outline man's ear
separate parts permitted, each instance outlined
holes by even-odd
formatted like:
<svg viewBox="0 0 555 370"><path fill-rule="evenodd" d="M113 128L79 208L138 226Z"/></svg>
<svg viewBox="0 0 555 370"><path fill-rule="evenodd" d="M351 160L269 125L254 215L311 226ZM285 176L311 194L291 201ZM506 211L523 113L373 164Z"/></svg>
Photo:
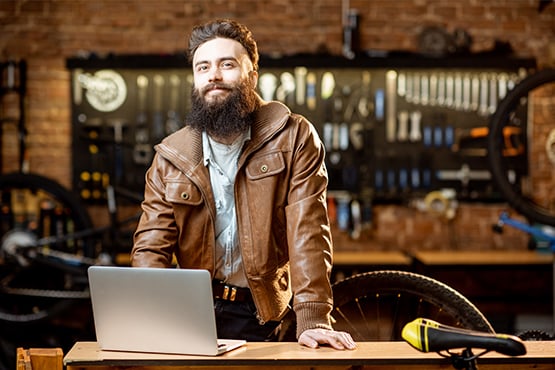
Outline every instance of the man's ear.
<svg viewBox="0 0 555 370"><path fill-rule="evenodd" d="M257 87L258 79L258 72L254 70L253 70L249 72L249 79L251 83L251 85L253 89Z"/></svg>

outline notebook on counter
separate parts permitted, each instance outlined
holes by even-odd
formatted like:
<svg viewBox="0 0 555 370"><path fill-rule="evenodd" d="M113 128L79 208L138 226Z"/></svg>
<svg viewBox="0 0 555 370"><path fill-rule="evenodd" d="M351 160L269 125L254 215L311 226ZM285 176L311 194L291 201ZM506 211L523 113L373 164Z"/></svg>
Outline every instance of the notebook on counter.
<svg viewBox="0 0 555 370"><path fill-rule="evenodd" d="M210 273L205 270L162 268L147 268L108 266L93 266L88 269L88 274L95 329L98 345L104 350L216 356L242 346L247 342L240 340L218 339L217 334Z"/></svg>

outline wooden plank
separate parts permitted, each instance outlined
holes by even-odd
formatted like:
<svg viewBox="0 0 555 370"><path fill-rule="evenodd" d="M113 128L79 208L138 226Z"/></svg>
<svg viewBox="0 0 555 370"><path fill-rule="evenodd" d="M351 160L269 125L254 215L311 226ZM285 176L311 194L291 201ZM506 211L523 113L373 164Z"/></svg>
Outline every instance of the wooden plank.
<svg viewBox="0 0 555 370"><path fill-rule="evenodd" d="M17 370L63 370L63 352L61 348L34 348L26 349L19 347L21 348L17 348Z"/></svg>

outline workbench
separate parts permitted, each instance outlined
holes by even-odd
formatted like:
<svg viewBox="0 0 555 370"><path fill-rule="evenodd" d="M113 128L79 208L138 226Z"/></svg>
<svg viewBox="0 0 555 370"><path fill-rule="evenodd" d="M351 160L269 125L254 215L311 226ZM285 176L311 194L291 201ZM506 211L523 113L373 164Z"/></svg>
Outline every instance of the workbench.
<svg viewBox="0 0 555 370"><path fill-rule="evenodd" d="M449 360L434 353L421 353L404 342L360 342L356 350L348 351L340 351L325 347L314 349L301 346L295 342L263 343L248 343L243 347L219 356L197 356L107 351L101 351L96 342L77 342L64 358L64 364L67 370L121 370L131 368L135 370L164 370L216 368L227 369L294 369L298 370L319 369L353 369L366 370L389 369L408 369L415 370L452 369ZM527 355L518 357L510 357L490 352L478 360L478 368L487 370L534 369L538 370L555 369L555 341L534 341L526 343Z"/></svg>

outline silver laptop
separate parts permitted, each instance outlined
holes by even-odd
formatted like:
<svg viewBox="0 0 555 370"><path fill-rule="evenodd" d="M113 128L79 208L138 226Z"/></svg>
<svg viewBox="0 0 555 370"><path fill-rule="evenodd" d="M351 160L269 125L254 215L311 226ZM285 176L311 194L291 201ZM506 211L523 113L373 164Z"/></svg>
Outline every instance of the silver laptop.
<svg viewBox="0 0 555 370"><path fill-rule="evenodd" d="M203 270L160 268L139 268L108 266L93 266L88 269L89 282L97 341L101 350L108 350L198 355L218 355L244 345L247 341L217 339L210 272Z"/></svg>

